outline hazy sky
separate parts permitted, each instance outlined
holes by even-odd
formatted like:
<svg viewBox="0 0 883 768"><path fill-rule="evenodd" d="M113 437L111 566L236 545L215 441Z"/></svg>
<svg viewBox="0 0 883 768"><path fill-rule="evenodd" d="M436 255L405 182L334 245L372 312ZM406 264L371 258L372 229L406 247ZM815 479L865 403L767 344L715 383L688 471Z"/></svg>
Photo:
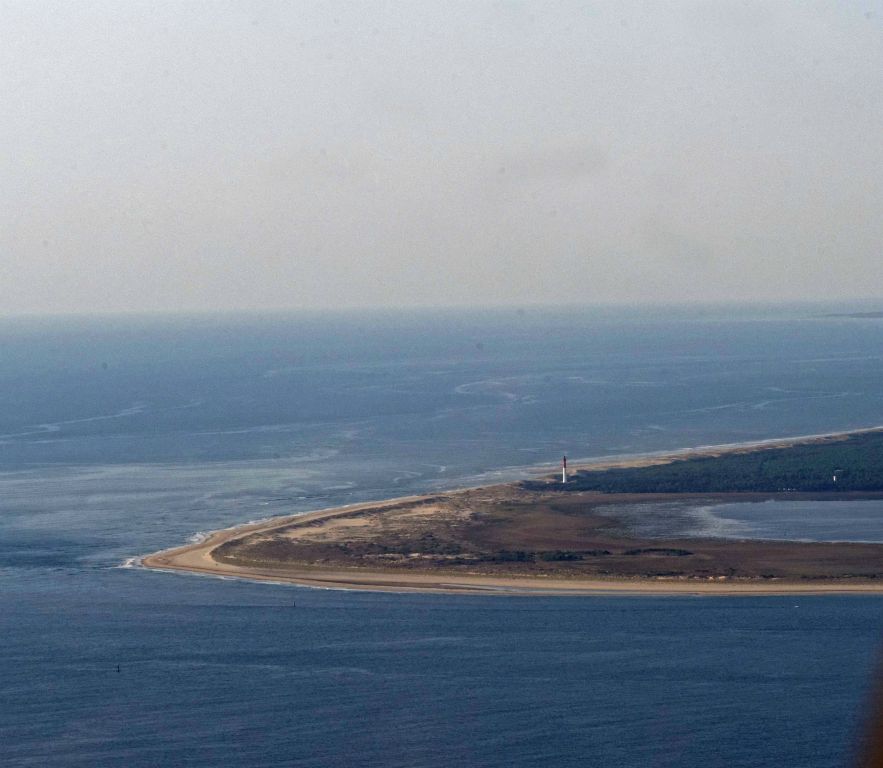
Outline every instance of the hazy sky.
<svg viewBox="0 0 883 768"><path fill-rule="evenodd" d="M473 304L573 303L883 297L883 2L687 2L244 2L26 2L0 2L0 313L234 309Z"/></svg>

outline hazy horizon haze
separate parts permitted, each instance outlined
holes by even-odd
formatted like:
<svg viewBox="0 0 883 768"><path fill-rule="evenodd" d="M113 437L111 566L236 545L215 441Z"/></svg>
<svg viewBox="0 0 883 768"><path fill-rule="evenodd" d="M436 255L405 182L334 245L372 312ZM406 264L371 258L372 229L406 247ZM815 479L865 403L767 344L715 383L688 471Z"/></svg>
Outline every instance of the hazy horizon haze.
<svg viewBox="0 0 883 768"><path fill-rule="evenodd" d="M883 3L712 2L608 3L370 3L0 2L0 87L7 98L0 117L3 187L0 193L0 314L250 311L300 309L800 301L883 298Z"/></svg>

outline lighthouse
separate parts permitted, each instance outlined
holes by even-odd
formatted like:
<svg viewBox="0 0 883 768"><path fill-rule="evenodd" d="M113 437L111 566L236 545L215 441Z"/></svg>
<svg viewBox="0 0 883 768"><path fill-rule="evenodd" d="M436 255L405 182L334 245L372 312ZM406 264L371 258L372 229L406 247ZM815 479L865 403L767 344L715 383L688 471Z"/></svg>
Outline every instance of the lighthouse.
<svg viewBox="0 0 883 768"><path fill-rule="evenodd" d="M565 454L562 460L562 483L567 483L567 459Z"/></svg>

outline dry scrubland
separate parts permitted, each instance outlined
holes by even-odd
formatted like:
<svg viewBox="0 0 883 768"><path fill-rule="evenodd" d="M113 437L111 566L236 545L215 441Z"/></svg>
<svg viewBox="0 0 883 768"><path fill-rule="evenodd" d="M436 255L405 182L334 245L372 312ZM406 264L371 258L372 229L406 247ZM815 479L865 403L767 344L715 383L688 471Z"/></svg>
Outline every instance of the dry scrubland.
<svg viewBox="0 0 883 768"><path fill-rule="evenodd" d="M686 495L541 494L504 486L428 497L415 501L378 506L304 523L296 522L222 543L212 554L218 562L237 566L287 569L292 566L379 569L395 572L426 572L489 576L540 575L557 579L591 578L788 579L883 579L883 545L641 538L632 538L616 519L598 512L616 503L694 501ZM769 497L757 493L694 497L696 502L725 501L758 501Z"/></svg>

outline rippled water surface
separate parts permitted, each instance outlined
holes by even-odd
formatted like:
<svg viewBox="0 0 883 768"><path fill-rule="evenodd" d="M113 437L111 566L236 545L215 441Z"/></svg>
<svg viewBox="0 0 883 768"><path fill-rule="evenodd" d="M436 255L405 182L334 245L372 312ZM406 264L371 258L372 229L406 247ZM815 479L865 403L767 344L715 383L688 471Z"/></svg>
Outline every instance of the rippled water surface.
<svg viewBox="0 0 883 768"><path fill-rule="evenodd" d="M278 514L519 476L567 455L581 458L839 430L881 423L882 321L817 318L819 308L643 312L514 312L6 321L0 327L0 747L4 766L438 766L842 765L849 752L883 628L883 601L876 598L535 598L348 593L147 572L125 565L139 554L181 542L200 532ZM831 536L847 522L828 519Z"/></svg>

